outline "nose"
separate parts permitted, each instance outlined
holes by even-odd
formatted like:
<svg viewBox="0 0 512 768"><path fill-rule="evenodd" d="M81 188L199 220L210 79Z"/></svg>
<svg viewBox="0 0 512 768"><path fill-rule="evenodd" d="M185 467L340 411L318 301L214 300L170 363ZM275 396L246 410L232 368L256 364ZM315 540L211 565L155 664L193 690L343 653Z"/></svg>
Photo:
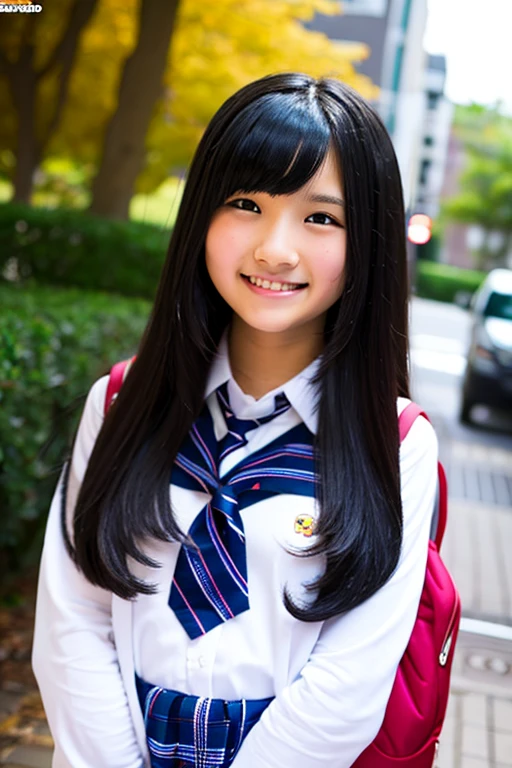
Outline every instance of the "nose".
<svg viewBox="0 0 512 768"><path fill-rule="evenodd" d="M299 263L299 255L296 243L292 232L290 232L289 226L276 225L264 233L254 252L255 261L269 271L277 273L285 269L292 269Z"/></svg>

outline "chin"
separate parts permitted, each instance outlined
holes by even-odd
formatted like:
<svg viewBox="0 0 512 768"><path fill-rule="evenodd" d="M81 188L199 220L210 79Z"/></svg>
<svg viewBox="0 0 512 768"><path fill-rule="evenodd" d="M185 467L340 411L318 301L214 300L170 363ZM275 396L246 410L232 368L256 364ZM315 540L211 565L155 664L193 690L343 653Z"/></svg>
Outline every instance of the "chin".
<svg viewBox="0 0 512 768"><path fill-rule="evenodd" d="M297 321L287 321L277 319L272 320L267 317L266 319L254 317L250 317L246 315L240 314L239 317L246 326L252 330L260 333L271 334L279 334L294 333L302 327L307 326L307 321L303 322Z"/></svg>
<svg viewBox="0 0 512 768"><path fill-rule="evenodd" d="M294 326L280 324L260 323L249 322L244 320L244 323L252 330L261 333L273 334L284 333L294 330Z"/></svg>

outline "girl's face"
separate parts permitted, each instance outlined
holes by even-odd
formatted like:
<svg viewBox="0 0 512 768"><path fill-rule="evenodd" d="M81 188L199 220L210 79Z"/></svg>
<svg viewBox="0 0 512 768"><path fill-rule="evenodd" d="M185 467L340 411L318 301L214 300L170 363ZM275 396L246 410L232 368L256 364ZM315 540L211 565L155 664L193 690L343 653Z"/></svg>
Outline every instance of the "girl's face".
<svg viewBox="0 0 512 768"><path fill-rule="evenodd" d="M346 249L345 219L340 170L335 155L331 149L317 174L305 185L293 194L272 196L264 192L252 193L239 192L231 196L213 215L206 238L206 263L209 274L217 290L241 320L253 329L264 333L284 334L284 338L291 337L298 331L303 335L323 333L326 312L340 296L343 290Z"/></svg>

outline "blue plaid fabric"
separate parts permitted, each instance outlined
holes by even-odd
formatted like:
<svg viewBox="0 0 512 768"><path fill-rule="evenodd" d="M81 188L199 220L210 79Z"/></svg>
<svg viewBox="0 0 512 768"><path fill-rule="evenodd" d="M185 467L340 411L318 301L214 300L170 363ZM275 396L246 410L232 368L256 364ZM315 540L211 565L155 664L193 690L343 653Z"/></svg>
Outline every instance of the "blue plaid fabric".
<svg viewBox="0 0 512 768"><path fill-rule="evenodd" d="M145 724L147 741L152 768L229 768L245 737L273 699L239 700L231 701L187 695L179 692L154 686L136 676L137 690Z"/></svg>
<svg viewBox="0 0 512 768"><path fill-rule="evenodd" d="M230 409L225 385L216 393L228 427L227 437L217 444L210 412L206 404L180 449L172 471L171 483L178 486L210 493L212 499L197 515L188 532L190 542L183 543L178 556L169 596L169 605L191 639L195 639L250 608L244 526L240 512L244 508L272 495L287 493L315 497L317 479L313 459L312 434L302 422L241 462L220 478L218 467L221 458L246 442L245 433L288 409L290 405L284 395L276 396L274 413L257 421L237 419Z"/></svg>

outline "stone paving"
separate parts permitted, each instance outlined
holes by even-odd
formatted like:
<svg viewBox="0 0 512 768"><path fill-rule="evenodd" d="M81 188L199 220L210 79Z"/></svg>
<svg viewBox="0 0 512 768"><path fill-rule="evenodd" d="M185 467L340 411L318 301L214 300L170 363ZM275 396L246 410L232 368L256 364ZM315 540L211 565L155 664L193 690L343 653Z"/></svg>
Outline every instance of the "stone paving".
<svg viewBox="0 0 512 768"><path fill-rule="evenodd" d="M509 508L512 506L512 457L510 452L497 447L492 448L456 441L451 441L450 466L448 475L450 494L453 498L464 498L469 500L478 501L488 505L497 505Z"/></svg>
<svg viewBox="0 0 512 768"><path fill-rule="evenodd" d="M512 627L512 452L500 448L456 441L442 440L443 429L435 424L441 439L440 452L447 469L450 496L449 519L442 550L443 557L461 593L463 616ZM512 765L512 642L461 633L457 647L452 676L451 695L437 762L438 768L504 768Z"/></svg>
<svg viewBox="0 0 512 768"><path fill-rule="evenodd" d="M12 768L50 768L52 756L52 740L47 724L41 715L39 706L37 706L38 716L34 717L30 709L32 703L39 704L39 695L34 692L29 693L3 690L0 694L0 735L8 729L12 734L13 728L13 721L16 720L15 729L16 739L14 745L6 747L0 751L0 765ZM23 713L28 711L27 716Z"/></svg>
<svg viewBox="0 0 512 768"><path fill-rule="evenodd" d="M459 636L452 672L451 694L440 746L437 764L438 768L502 768L512 766L512 645L510 641L487 638L465 632Z"/></svg>
<svg viewBox="0 0 512 768"><path fill-rule="evenodd" d="M509 768L512 764L512 690L509 698L501 694L491 695L468 691L454 691L451 697L441 740L437 764L438 768Z"/></svg>
<svg viewBox="0 0 512 768"><path fill-rule="evenodd" d="M484 505L478 503L461 500L450 500L449 520L442 549L443 558L452 575L461 595L463 614L468 617L483 619L496 623L512 625L512 509L508 507Z"/></svg>

